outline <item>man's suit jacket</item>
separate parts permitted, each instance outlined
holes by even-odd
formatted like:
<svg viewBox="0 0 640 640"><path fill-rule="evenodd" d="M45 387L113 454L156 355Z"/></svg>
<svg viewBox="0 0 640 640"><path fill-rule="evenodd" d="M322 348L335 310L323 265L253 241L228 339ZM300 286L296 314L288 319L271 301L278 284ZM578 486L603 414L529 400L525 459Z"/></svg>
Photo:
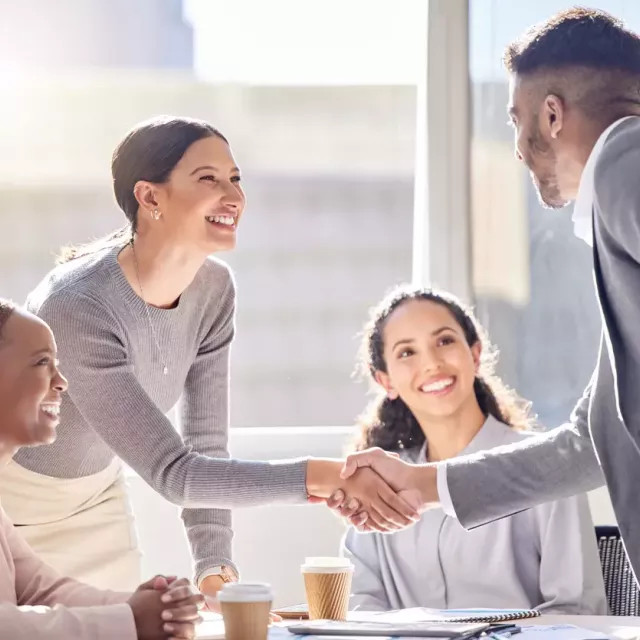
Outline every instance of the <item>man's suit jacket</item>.
<svg viewBox="0 0 640 640"><path fill-rule="evenodd" d="M94 589L69 578L63 578L39 559L13 526L0 506L0 638L27 640L110 640L116 638L123 640L135 640L137 636L133 613L126 601L130 595Z"/></svg>
<svg viewBox="0 0 640 640"><path fill-rule="evenodd" d="M595 164L593 208L593 243L595 286L601 312L603 328L597 364L590 383L567 424L523 443L448 461L447 482L457 517L466 528L472 528L545 502L594 489L606 482L627 553L636 577L640 579L640 117L624 121L610 133ZM535 347L523 344L522 349Z"/></svg>

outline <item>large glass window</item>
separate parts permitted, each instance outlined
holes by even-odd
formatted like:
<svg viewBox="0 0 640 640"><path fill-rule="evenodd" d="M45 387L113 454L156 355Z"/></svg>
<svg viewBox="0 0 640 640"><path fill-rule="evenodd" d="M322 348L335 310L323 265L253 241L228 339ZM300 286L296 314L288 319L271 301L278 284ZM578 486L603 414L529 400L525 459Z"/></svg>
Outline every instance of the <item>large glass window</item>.
<svg viewBox="0 0 640 640"><path fill-rule="evenodd" d="M97 237L122 223L110 192L109 160L113 147L131 125L154 114L167 113L207 118L226 134L243 169L248 205L239 234L238 250L222 257L234 267L238 288L237 336L232 357L232 422L233 426L350 425L365 403L365 388L351 381L359 331L368 309L391 285L411 279L416 102L416 83L424 71L423 42L426 31L426 3L421 0L403 0L401 10L392 2L320 0L184 0L24 0L3 10L4 30L16 36L11 55L3 56L0 180L0 294L21 301L53 264L53 255L61 245ZM21 46L33 32L41 33L37 48Z"/></svg>

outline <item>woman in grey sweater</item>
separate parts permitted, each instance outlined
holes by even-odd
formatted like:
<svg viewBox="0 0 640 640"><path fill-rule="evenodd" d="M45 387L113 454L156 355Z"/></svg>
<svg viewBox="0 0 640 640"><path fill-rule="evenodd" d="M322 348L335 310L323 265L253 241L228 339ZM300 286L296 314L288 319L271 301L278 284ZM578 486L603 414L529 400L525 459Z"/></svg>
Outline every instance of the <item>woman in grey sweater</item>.
<svg viewBox="0 0 640 640"><path fill-rule="evenodd" d="M416 527L390 535L346 533L342 551L353 559L355 570L351 607L363 610L382 610L415 607L450 608L537 608L549 613L606 614L607 606L595 537L585 495L541 505L468 532L440 509L425 512ZM400 288L382 301L366 327L362 353L363 369L373 378L383 393L362 419L363 432L359 448L377 447L399 453L405 460L415 463L437 461L516 442L536 435L526 430L530 423L524 406L493 374L495 358L473 315L451 296L420 289Z"/></svg>
<svg viewBox="0 0 640 640"><path fill-rule="evenodd" d="M208 123L185 118L159 117L136 126L121 142L113 154L112 171L116 201L127 217L127 226L105 239L69 251L28 297L27 308L50 325L58 342L60 366L72 389L62 401L58 439L50 445L21 451L0 475L0 497L8 514L40 556L63 573L99 586L125 590L139 582L139 552L122 474L122 461L130 466L164 498L184 508L182 514L195 562L195 579L204 593L213 593L238 574L231 557L231 508L279 502L305 502L309 496L325 498L343 483L339 477L342 461L313 459L259 462L228 459L228 430L229 352L234 333L235 285L228 266L209 255L234 248L245 201L238 168L226 138ZM416 513L371 471L345 486L346 492L362 501L372 520L382 531L409 524ZM180 435L165 415L180 400Z"/></svg>

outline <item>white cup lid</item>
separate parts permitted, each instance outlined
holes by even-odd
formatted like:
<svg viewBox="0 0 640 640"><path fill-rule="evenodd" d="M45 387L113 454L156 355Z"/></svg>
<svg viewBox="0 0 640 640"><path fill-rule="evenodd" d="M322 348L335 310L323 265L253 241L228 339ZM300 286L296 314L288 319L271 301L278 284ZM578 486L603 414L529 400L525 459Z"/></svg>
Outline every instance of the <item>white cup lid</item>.
<svg viewBox="0 0 640 640"><path fill-rule="evenodd" d="M352 563L348 558L340 557L307 557L301 568L302 572L306 572L310 573L314 572L319 573L326 573L352 571L354 567Z"/></svg>
<svg viewBox="0 0 640 640"><path fill-rule="evenodd" d="M247 583L240 582L236 583L227 583L219 593L217 598L222 602L235 602L239 603L246 602L271 602L273 599L273 593L270 585L265 583Z"/></svg>

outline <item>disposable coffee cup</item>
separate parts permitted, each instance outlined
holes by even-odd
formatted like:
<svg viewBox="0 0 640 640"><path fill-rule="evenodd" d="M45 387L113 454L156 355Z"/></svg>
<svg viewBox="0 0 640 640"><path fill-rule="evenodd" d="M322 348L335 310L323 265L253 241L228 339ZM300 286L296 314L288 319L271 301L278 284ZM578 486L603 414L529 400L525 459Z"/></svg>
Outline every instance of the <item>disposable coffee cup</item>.
<svg viewBox="0 0 640 640"><path fill-rule="evenodd" d="M354 566L349 559L338 557L308 557L301 568L304 580L310 619L346 620Z"/></svg>
<svg viewBox="0 0 640 640"><path fill-rule="evenodd" d="M239 583L226 583L218 595L224 623L226 640L267 640L273 596L271 585L259 583Z"/></svg>

